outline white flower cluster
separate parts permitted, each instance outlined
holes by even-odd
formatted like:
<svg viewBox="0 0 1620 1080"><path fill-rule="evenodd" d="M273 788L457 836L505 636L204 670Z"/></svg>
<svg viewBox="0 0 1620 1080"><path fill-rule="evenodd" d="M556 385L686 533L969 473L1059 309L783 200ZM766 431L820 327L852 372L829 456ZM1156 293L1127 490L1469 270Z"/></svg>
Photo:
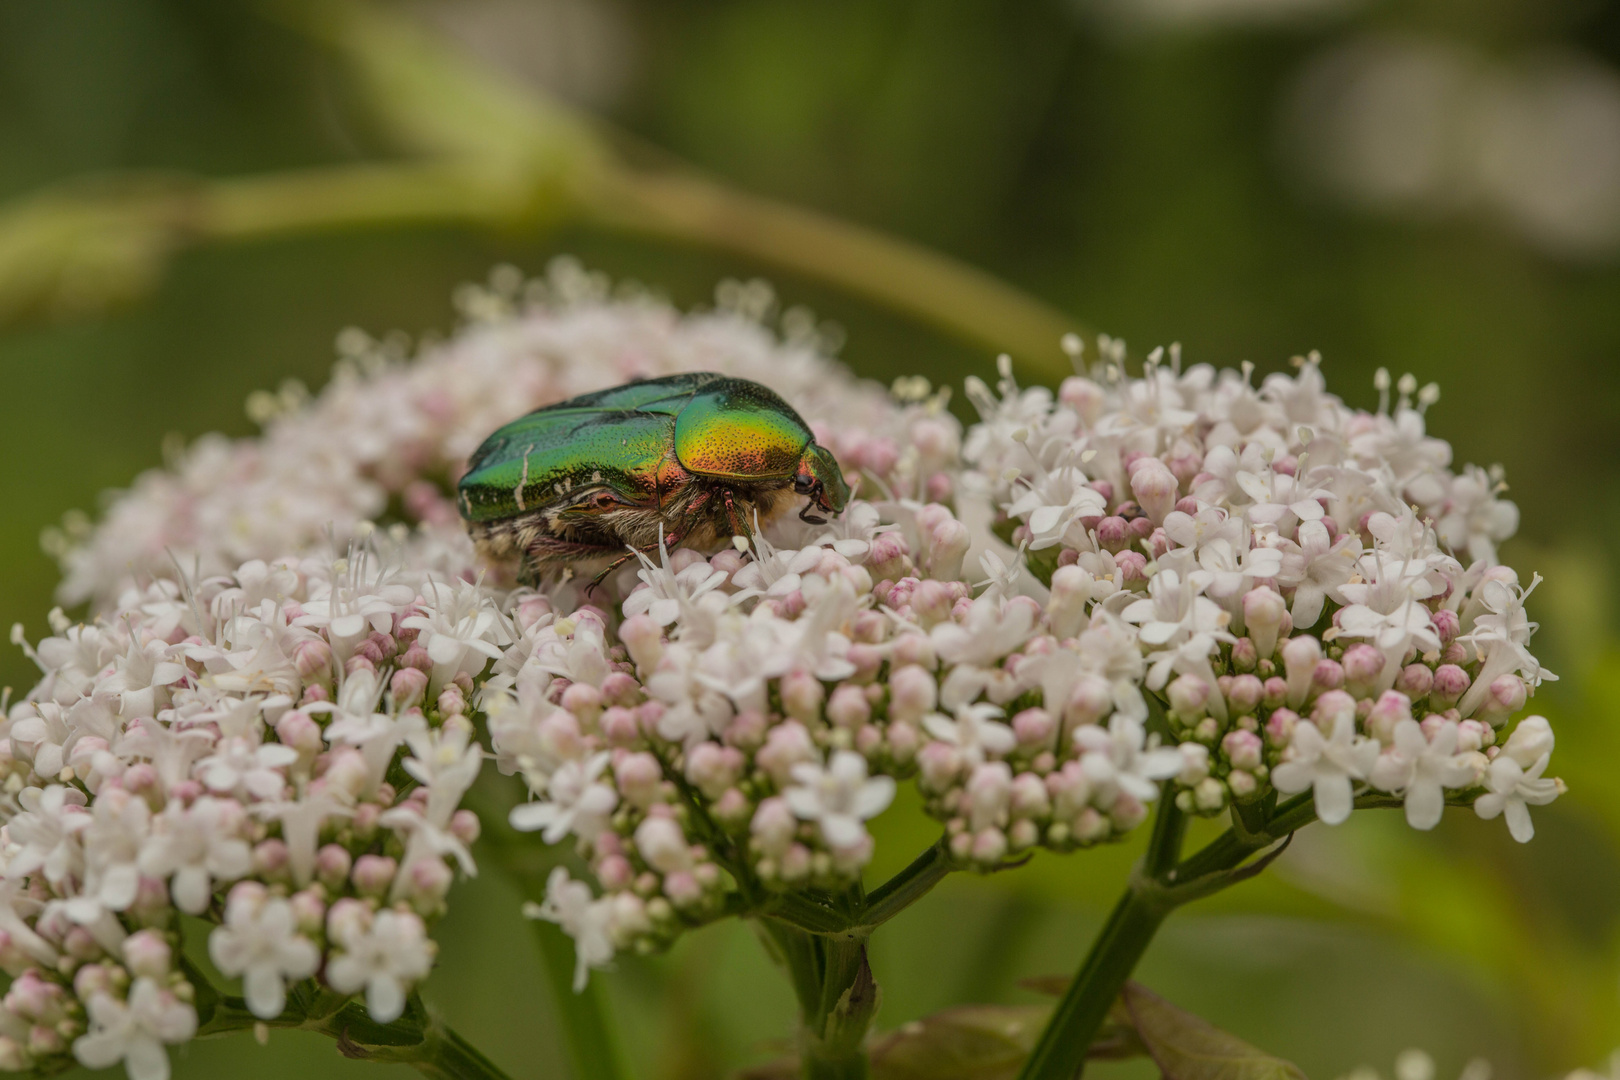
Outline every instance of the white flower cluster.
<svg viewBox="0 0 1620 1080"><path fill-rule="evenodd" d="M692 370L718 371L764 383L789 400L839 459L900 490L949 494L927 484L939 471L928 459L930 440L922 438L923 458L901 462L892 432L896 412L879 386L859 382L825 358L825 333L799 308L780 316L781 337L764 323L774 301L763 283L723 285L716 310L685 315L645 293L610 293L607 281L559 259L545 279L525 283L510 267L496 272L489 288L468 287L458 299L471 322L446 342L425 346L412 358L400 340L377 341L354 329L339 336L340 360L328 385L310 401L297 385L249 399L249 414L264 425L261 437L239 440L210 435L174 455L170 467L149 471L108 504L101 523L74 514L47 539L64 570L60 601L106 607L131 583L172 573L169 551L182 552L206 574L226 573L243 562L310 550L330 539L345 545L362 523L389 518L461 528L444 487L486 436L502 424L539 406L630 380Z"/></svg>
<svg viewBox="0 0 1620 1080"><path fill-rule="evenodd" d="M1359 413L1326 393L1315 357L1262 382L1153 353L1139 378L1125 374L1122 345L1103 339L1103 363L1051 391L968 383L983 420L966 434L923 380L901 380L891 398L830 362L806 319L784 317L785 341L764 325L769 292L730 285L716 314L684 316L648 298L610 299L604 284L564 264L520 305L520 281L471 295L480 322L410 361L385 359L369 344L316 400L275 417L262 439L195 449L176 471L150 474L65 552L69 595L106 597L132 574L160 576L162 547L197 553L203 576L235 560L309 548L329 526L339 540L385 508L420 526L410 566L438 568L441 587L346 584L342 629L323 629L314 592L289 616L263 608L263 641L292 640L288 686L207 668L206 676L307 720L374 783L413 702L428 702L427 719L483 713L501 771L522 776L534 798L513 813L512 825L576 847L594 882L557 870L535 915L557 921L576 939L580 981L622 949L657 950L690 926L807 897L824 907L847 895L873 854L866 822L889 806L899 781L915 780L951 865L993 869L1036 848L1064 851L1113 839L1140 825L1165 790L1184 811L1210 814L1310 791L1324 821L1342 821L1356 800L1403 802L1412 825L1432 828L1446 803L1465 801L1529 839L1529 810L1562 790L1545 777L1553 733L1537 716L1502 730L1546 674L1528 650L1527 590L1495 554L1517 523L1493 473L1450 470L1450 447L1425 433L1423 413L1438 395L1403 378L1395 405ZM473 584L448 487L482 437L522 410L627 377L713 369L767 383L804 414L863 496L825 527L786 517L719 553L678 549L629 565L593 592L574 580L489 597ZM238 807L279 783L282 740L236 751L229 775L202 753L186 766L235 779ZM154 671L202 680L192 629L177 622L142 649ZM350 906L326 919L326 942L403 934L400 924ZM403 952L354 944L324 975L357 987L360 969ZM302 702L304 673L328 661L348 673L327 702ZM69 747L35 774L70 767L81 785L102 765ZM153 720L137 733L154 746L178 745L187 727ZM417 850L453 851L443 825L410 833ZM115 758L128 733L94 731ZM182 593L162 583L149 588L180 612ZM430 800L421 817L438 822L455 804ZM255 571L313 579L301 563ZM415 778L452 757L416 755ZM290 638L323 632L328 654ZM315 826L281 824L285 844ZM259 911L252 896L224 911Z"/></svg>
<svg viewBox="0 0 1620 1080"><path fill-rule="evenodd" d="M487 591L458 577L390 566L358 546L348 556L249 562L227 574L130 590L93 623L75 625L53 611L52 634L30 649L18 627L12 636L42 668L43 679L0 723L0 965L13 979L0 1005L0 1070L54 1069L71 1057L94 1069L124 1061L132 1080L161 1080L169 1074L165 1045L185 1042L197 1031L196 988L179 960L181 913L211 922L207 950L219 973L242 980L247 1008L265 1020L282 1014L290 985L314 978L340 995L363 993L372 1018L385 1023L402 1015L410 989L428 975L436 950L427 933L457 872L471 874L478 819L459 805L483 762L466 706L472 682L511 639L510 622Z"/></svg>
<svg viewBox="0 0 1620 1080"><path fill-rule="evenodd" d="M1392 409L1388 374L1378 373L1378 412L1354 411L1326 392L1317 356L1299 359L1297 373L1269 375L1257 388L1247 364L1241 372L1181 366L1178 350L1151 354L1140 378L1124 374L1122 345L1103 339L1103 361L1051 391L1017 388L1004 371L998 394L976 382L968 390L984 419L968 436L964 455L1002 515L1001 527L1052 585L1053 605L1073 612L1065 671L1081 671L1096 651L1086 637L1100 635L1141 667L1143 688L1161 701L1189 764L1178 777L1182 808L1212 814L1229 803L1312 790L1322 821L1343 821L1359 787L1401 797L1413 827L1433 828L1447 799L1470 796L1480 817L1505 815L1515 839L1532 837L1528 806L1549 803L1563 787L1544 776L1554 741L1546 720L1530 716L1503 741L1501 730L1548 674L1529 651L1528 588L1495 555L1518 521L1496 475L1473 466L1453 474L1449 444L1425 434L1424 414L1439 392L1405 375ZM1111 696L1104 681L1082 677L1057 698L1045 688L1053 730L1097 721L1110 710L1143 716L1140 701Z"/></svg>

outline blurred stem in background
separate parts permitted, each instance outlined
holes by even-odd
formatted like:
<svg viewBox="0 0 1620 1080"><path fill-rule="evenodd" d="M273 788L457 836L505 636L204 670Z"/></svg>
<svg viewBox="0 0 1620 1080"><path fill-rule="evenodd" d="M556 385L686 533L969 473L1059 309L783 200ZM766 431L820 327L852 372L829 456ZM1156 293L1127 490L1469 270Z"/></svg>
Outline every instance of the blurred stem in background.
<svg viewBox="0 0 1620 1080"><path fill-rule="evenodd" d="M156 174L117 175L69 183L0 208L0 324L39 314L59 316L131 299L154 287L171 255L187 246L352 228L454 223L497 229L543 229L568 219L595 227L713 248L826 282L981 346L1011 354L1044 379L1069 373L1058 345L1063 334L1080 329L1074 320L981 271L921 246L815 212L739 191L630 141L593 118L490 72L401 17L359 0L277 0L270 13L323 42L342 58L374 112L409 158L219 180Z"/></svg>

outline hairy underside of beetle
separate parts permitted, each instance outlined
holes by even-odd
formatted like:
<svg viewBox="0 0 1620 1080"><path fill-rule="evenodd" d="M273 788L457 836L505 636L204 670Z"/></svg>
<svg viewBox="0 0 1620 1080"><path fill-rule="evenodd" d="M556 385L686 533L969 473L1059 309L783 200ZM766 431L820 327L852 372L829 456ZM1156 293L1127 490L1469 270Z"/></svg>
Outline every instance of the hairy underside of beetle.
<svg viewBox="0 0 1620 1080"><path fill-rule="evenodd" d="M582 572L602 569L630 557L632 547L656 559L660 537L670 550L683 546L708 553L729 543L734 535L752 533L756 524L766 526L797 500L789 479L750 484L693 480L665 499L662 506L601 499L607 488L572 493L571 499L507 518L469 523L469 532L480 555L493 563L517 563L519 581L532 585L548 574L570 567Z"/></svg>

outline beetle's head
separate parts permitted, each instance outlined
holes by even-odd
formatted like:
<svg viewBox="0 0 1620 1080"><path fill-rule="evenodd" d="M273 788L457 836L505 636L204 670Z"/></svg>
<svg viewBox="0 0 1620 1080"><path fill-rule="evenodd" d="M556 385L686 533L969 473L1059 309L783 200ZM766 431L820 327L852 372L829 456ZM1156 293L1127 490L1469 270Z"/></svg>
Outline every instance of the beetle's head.
<svg viewBox="0 0 1620 1080"><path fill-rule="evenodd" d="M813 508L832 514L841 513L849 500L850 490L841 469L831 453L823 447L812 443L801 458L794 480L795 493L807 496L809 500L799 515L803 520L816 524L825 522L811 513Z"/></svg>

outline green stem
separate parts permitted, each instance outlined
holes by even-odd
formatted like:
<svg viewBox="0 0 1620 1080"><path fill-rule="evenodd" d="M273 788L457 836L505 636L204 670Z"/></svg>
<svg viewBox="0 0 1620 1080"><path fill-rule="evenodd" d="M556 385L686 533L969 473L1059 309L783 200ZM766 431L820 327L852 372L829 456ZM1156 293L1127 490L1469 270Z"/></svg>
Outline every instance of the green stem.
<svg viewBox="0 0 1620 1080"><path fill-rule="evenodd" d="M786 969L800 1007L799 1044L801 1075L807 1080L867 1080L869 1064L864 1044L866 1033L878 1004L878 991L867 960L865 934L860 932L837 935L814 934L772 918L761 919L760 928L774 957Z"/></svg>
<svg viewBox="0 0 1620 1080"><path fill-rule="evenodd" d="M1160 880L1175 872L1187 824L1185 815L1176 807L1172 793L1166 789L1158 802L1148 849L1074 979L1070 983L1021 1072L1019 1080L1071 1080L1080 1073L1090 1047L1124 985L1174 904Z"/></svg>
<svg viewBox="0 0 1620 1080"><path fill-rule="evenodd" d="M925 851L903 870L868 895L859 916L860 929L869 931L892 918L927 893L953 870L943 837L939 842Z"/></svg>
<svg viewBox="0 0 1620 1080"><path fill-rule="evenodd" d="M574 990L575 962L573 944L559 927L549 922L536 920L533 929L540 948L546 977L574 1075L582 1080L625 1080L629 1075L618 1050L618 1043L608 1021L609 1012L599 980L593 979L579 993Z"/></svg>

